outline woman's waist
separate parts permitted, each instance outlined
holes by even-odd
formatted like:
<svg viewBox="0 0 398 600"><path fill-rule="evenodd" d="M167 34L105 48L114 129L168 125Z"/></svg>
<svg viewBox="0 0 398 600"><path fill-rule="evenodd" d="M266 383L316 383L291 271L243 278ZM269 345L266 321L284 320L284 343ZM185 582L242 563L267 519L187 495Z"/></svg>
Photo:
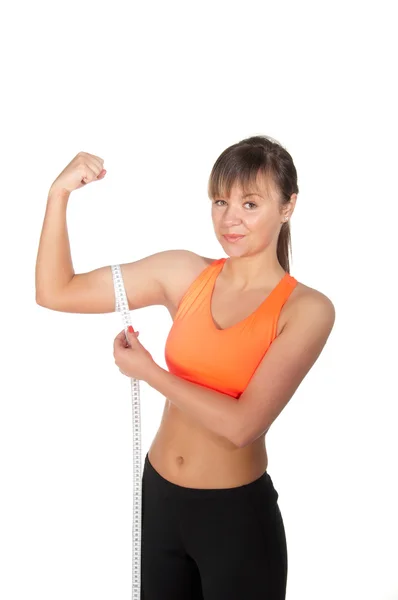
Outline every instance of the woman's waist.
<svg viewBox="0 0 398 600"><path fill-rule="evenodd" d="M204 487L208 488L231 487L248 483L261 476L267 468L268 460L264 441L264 437L259 438L252 444L243 448L238 447L227 439L215 434L203 427L177 408L166 405L160 426L148 453L150 460L154 467L167 479L185 487Z"/></svg>

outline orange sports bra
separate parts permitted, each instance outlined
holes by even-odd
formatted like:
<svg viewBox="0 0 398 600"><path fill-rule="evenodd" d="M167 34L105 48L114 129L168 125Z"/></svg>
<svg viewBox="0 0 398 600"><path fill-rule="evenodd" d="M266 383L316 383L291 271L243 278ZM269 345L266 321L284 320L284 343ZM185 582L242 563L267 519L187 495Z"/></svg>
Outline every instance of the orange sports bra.
<svg viewBox="0 0 398 600"><path fill-rule="evenodd" d="M180 303L165 344L165 361L170 372L185 379L232 396L238 399L247 386L256 369L276 336L278 319L281 309L298 282L287 272L259 307L245 319L226 329L219 329L214 323L211 312L211 300L216 279L227 259L223 258L214 261L200 273L185 293Z"/></svg>

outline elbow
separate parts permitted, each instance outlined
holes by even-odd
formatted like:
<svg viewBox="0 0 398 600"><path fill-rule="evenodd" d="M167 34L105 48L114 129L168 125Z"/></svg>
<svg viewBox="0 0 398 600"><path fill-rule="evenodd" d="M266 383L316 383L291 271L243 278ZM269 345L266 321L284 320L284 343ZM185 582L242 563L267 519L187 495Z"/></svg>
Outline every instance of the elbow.
<svg viewBox="0 0 398 600"><path fill-rule="evenodd" d="M44 308L50 308L51 310L52 306L51 303L42 297L36 295L36 304Z"/></svg>
<svg viewBox="0 0 398 600"><path fill-rule="evenodd" d="M246 437L244 438L241 437L236 439L235 444L239 449L241 449L249 445L250 445L252 440Z"/></svg>
<svg viewBox="0 0 398 600"><path fill-rule="evenodd" d="M251 443L252 440L251 437L246 429L242 428L241 423L239 426L238 424L238 429L234 436L233 440L232 440L234 444L237 448L243 448Z"/></svg>
<svg viewBox="0 0 398 600"><path fill-rule="evenodd" d="M235 445L240 448L243 448L250 445L257 440L260 436L264 435L265 436L271 426L269 424L266 429L258 430L258 428L254 430L252 429L240 430L238 434L235 437Z"/></svg>
<svg viewBox="0 0 398 600"><path fill-rule="evenodd" d="M231 425L228 438L237 448L243 448L253 443L261 433L258 433L258 420L253 424L246 418L246 414L243 413L242 406L237 402L237 410L234 416L233 423L233 431L231 434ZM268 431L269 427L265 430Z"/></svg>
<svg viewBox="0 0 398 600"><path fill-rule="evenodd" d="M235 448L239 448L243 447L243 437L241 431L235 428L234 427L232 432L231 430L232 428L230 424L228 431L223 431L222 437L232 444Z"/></svg>

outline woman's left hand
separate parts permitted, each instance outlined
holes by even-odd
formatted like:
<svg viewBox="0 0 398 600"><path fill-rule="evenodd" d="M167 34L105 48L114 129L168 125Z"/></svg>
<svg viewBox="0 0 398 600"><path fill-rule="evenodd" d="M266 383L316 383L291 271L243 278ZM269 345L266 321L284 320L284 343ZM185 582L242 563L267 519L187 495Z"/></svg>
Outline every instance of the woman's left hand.
<svg viewBox="0 0 398 600"><path fill-rule="evenodd" d="M114 341L114 350L113 354L115 359L115 363L119 368L120 372L128 377L146 381L156 364L151 355L138 340L139 331L131 333L127 330L129 346L127 342L124 328L116 337Z"/></svg>

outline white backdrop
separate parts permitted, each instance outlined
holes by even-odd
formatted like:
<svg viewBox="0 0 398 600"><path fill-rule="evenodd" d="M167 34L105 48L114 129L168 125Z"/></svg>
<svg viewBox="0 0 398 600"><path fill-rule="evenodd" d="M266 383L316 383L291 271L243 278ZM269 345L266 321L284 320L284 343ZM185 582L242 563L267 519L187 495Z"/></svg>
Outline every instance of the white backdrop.
<svg viewBox="0 0 398 600"><path fill-rule="evenodd" d="M1 117L2 215L1 224L2 278L1 309L0 470L0 597L9 600L36 598L43 600L127 600L131 595L132 433L130 383L113 362L113 339L123 326L119 313L95 315L61 313L40 307L35 300L35 263L50 184L80 150L103 157L106 178L70 194L67 221L75 273L132 261L162 250L185 248L207 257L226 257L214 234L206 184L214 161L226 147L250 135L271 135L289 150L297 167L300 192L291 224L293 251L290 274L327 295L336 307L336 323L324 351L267 435L268 470L276 487L287 536L289 566L287 600L398 600L397 435L396 339L397 127L396 57L397 45L392 2L202 2L94 2L85 0L53 3L40 1L9 4L1 19L2 81ZM150 307L130 313L141 342L164 369L164 343L172 323L165 307ZM142 450L145 455L159 426L165 397L141 381Z"/></svg>

